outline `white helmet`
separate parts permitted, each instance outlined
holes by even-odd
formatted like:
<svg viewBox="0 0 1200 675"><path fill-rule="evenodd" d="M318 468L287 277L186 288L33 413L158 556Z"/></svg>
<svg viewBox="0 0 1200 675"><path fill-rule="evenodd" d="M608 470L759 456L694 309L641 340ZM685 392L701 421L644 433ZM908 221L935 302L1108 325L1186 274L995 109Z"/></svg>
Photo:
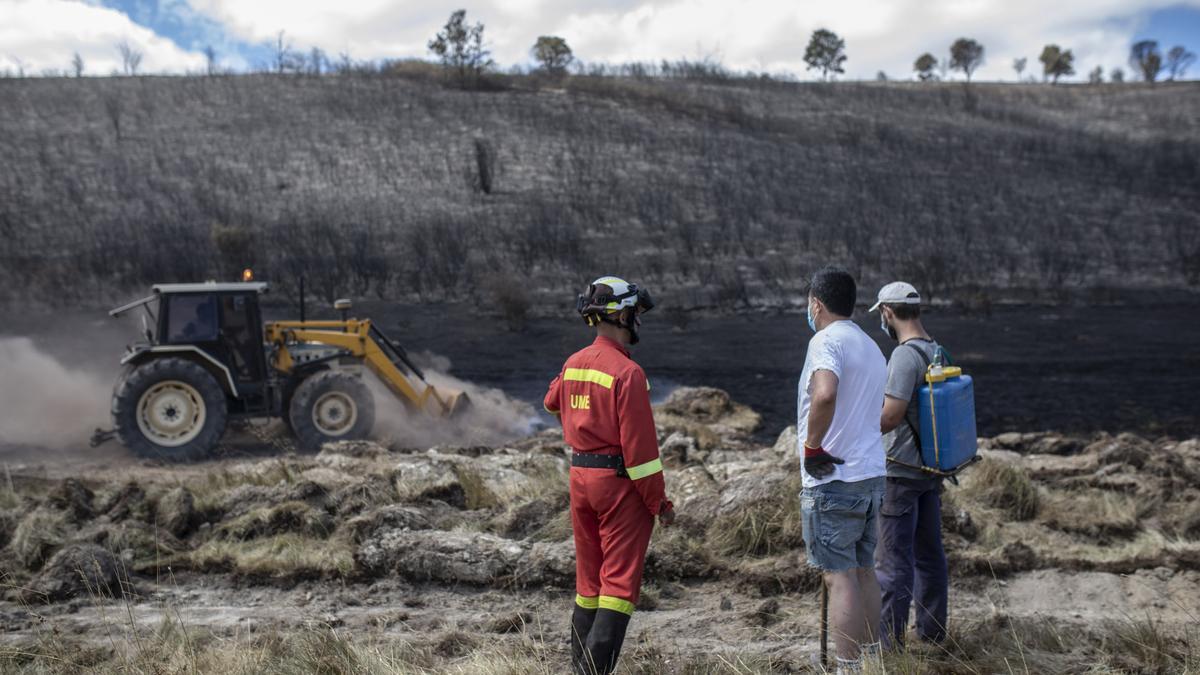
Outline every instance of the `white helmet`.
<svg viewBox="0 0 1200 675"><path fill-rule="evenodd" d="M591 327L602 321L616 325L631 331L631 344L638 342L636 315L648 311L654 307L653 301L646 290L615 276L605 276L597 279L590 284L586 292L577 297L577 311ZM634 319L627 322L611 318L610 315L619 314L626 309L634 309Z"/></svg>

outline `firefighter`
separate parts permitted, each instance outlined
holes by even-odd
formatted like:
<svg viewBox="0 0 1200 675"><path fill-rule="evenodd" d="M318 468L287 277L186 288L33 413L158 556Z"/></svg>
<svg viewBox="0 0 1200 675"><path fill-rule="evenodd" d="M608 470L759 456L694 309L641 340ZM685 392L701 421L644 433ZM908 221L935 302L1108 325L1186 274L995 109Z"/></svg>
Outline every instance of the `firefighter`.
<svg viewBox="0 0 1200 675"><path fill-rule="evenodd" d="M597 335L594 343L569 357L544 399L545 410L561 418L565 441L573 448L570 482L571 516L576 552L576 600L571 623L573 673L608 674L615 668L627 627L639 596L645 555L656 517L666 527L674 521L673 505L665 496L664 480L649 396L649 384L642 369L630 357L628 346L638 343L639 315L654 306L648 292L615 276L598 278L577 301L577 311Z"/></svg>

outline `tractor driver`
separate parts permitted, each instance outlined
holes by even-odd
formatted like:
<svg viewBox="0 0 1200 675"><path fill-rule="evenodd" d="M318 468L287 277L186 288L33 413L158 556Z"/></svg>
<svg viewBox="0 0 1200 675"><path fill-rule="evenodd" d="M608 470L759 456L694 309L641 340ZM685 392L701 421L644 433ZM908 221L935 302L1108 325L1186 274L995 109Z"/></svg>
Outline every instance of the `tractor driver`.
<svg viewBox="0 0 1200 675"><path fill-rule="evenodd" d="M605 675L614 671L627 627L639 596L644 560L656 515L665 527L674 521L673 504L667 499L649 395L649 384L643 371L630 357L628 346L638 343L639 315L654 307L648 292L615 276L598 278L577 301L577 311L596 332L595 342L570 357L543 400L546 410L560 417L566 441L573 449L570 483L571 514L576 552L576 600L571 623L573 673Z"/></svg>

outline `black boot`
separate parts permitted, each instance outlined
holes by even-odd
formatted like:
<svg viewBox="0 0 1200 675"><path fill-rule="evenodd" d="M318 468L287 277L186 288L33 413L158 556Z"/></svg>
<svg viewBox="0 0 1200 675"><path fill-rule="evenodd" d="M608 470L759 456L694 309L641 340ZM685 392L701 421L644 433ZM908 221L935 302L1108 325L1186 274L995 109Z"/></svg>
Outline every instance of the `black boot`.
<svg viewBox="0 0 1200 675"><path fill-rule="evenodd" d="M579 675L589 675L594 671L588 664L585 654L587 641L597 614L597 609L586 609L577 604L574 608L571 621L571 637L572 673Z"/></svg>
<svg viewBox="0 0 1200 675"><path fill-rule="evenodd" d="M629 621L630 615L617 611L601 608L597 613L586 643L589 675L607 675L614 670L619 656Z"/></svg>

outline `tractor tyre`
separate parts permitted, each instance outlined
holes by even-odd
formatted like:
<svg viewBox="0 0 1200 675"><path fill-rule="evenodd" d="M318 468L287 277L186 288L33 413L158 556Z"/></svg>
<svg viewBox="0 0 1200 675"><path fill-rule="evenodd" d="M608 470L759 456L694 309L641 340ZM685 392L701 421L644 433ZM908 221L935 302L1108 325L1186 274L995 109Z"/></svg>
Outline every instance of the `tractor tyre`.
<svg viewBox="0 0 1200 675"><path fill-rule="evenodd" d="M291 398L288 414L300 448L307 451L318 451L324 443L345 440L360 440L368 437L374 425L375 411L373 396L360 377L336 371L321 371L307 378L297 387Z"/></svg>
<svg viewBox="0 0 1200 675"><path fill-rule="evenodd" d="M295 436L295 431L292 425L291 417L290 413L292 400L299 385L307 378L302 374L296 374L291 378L285 382L281 397L281 419L289 434ZM320 370L309 372L309 377L316 372L323 372L324 368Z"/></svg>
<svg viewBox="0 0 1200 675"><path fill-rule="evenodd" d="M117 433L122 443L139 456L174 461L197 459L206 456L217 446L226 428L227 420L226 394L214 376L197 363L181 358L166 357L152 360L128 369L117 381L112 401L112 414Z"/></svg>

